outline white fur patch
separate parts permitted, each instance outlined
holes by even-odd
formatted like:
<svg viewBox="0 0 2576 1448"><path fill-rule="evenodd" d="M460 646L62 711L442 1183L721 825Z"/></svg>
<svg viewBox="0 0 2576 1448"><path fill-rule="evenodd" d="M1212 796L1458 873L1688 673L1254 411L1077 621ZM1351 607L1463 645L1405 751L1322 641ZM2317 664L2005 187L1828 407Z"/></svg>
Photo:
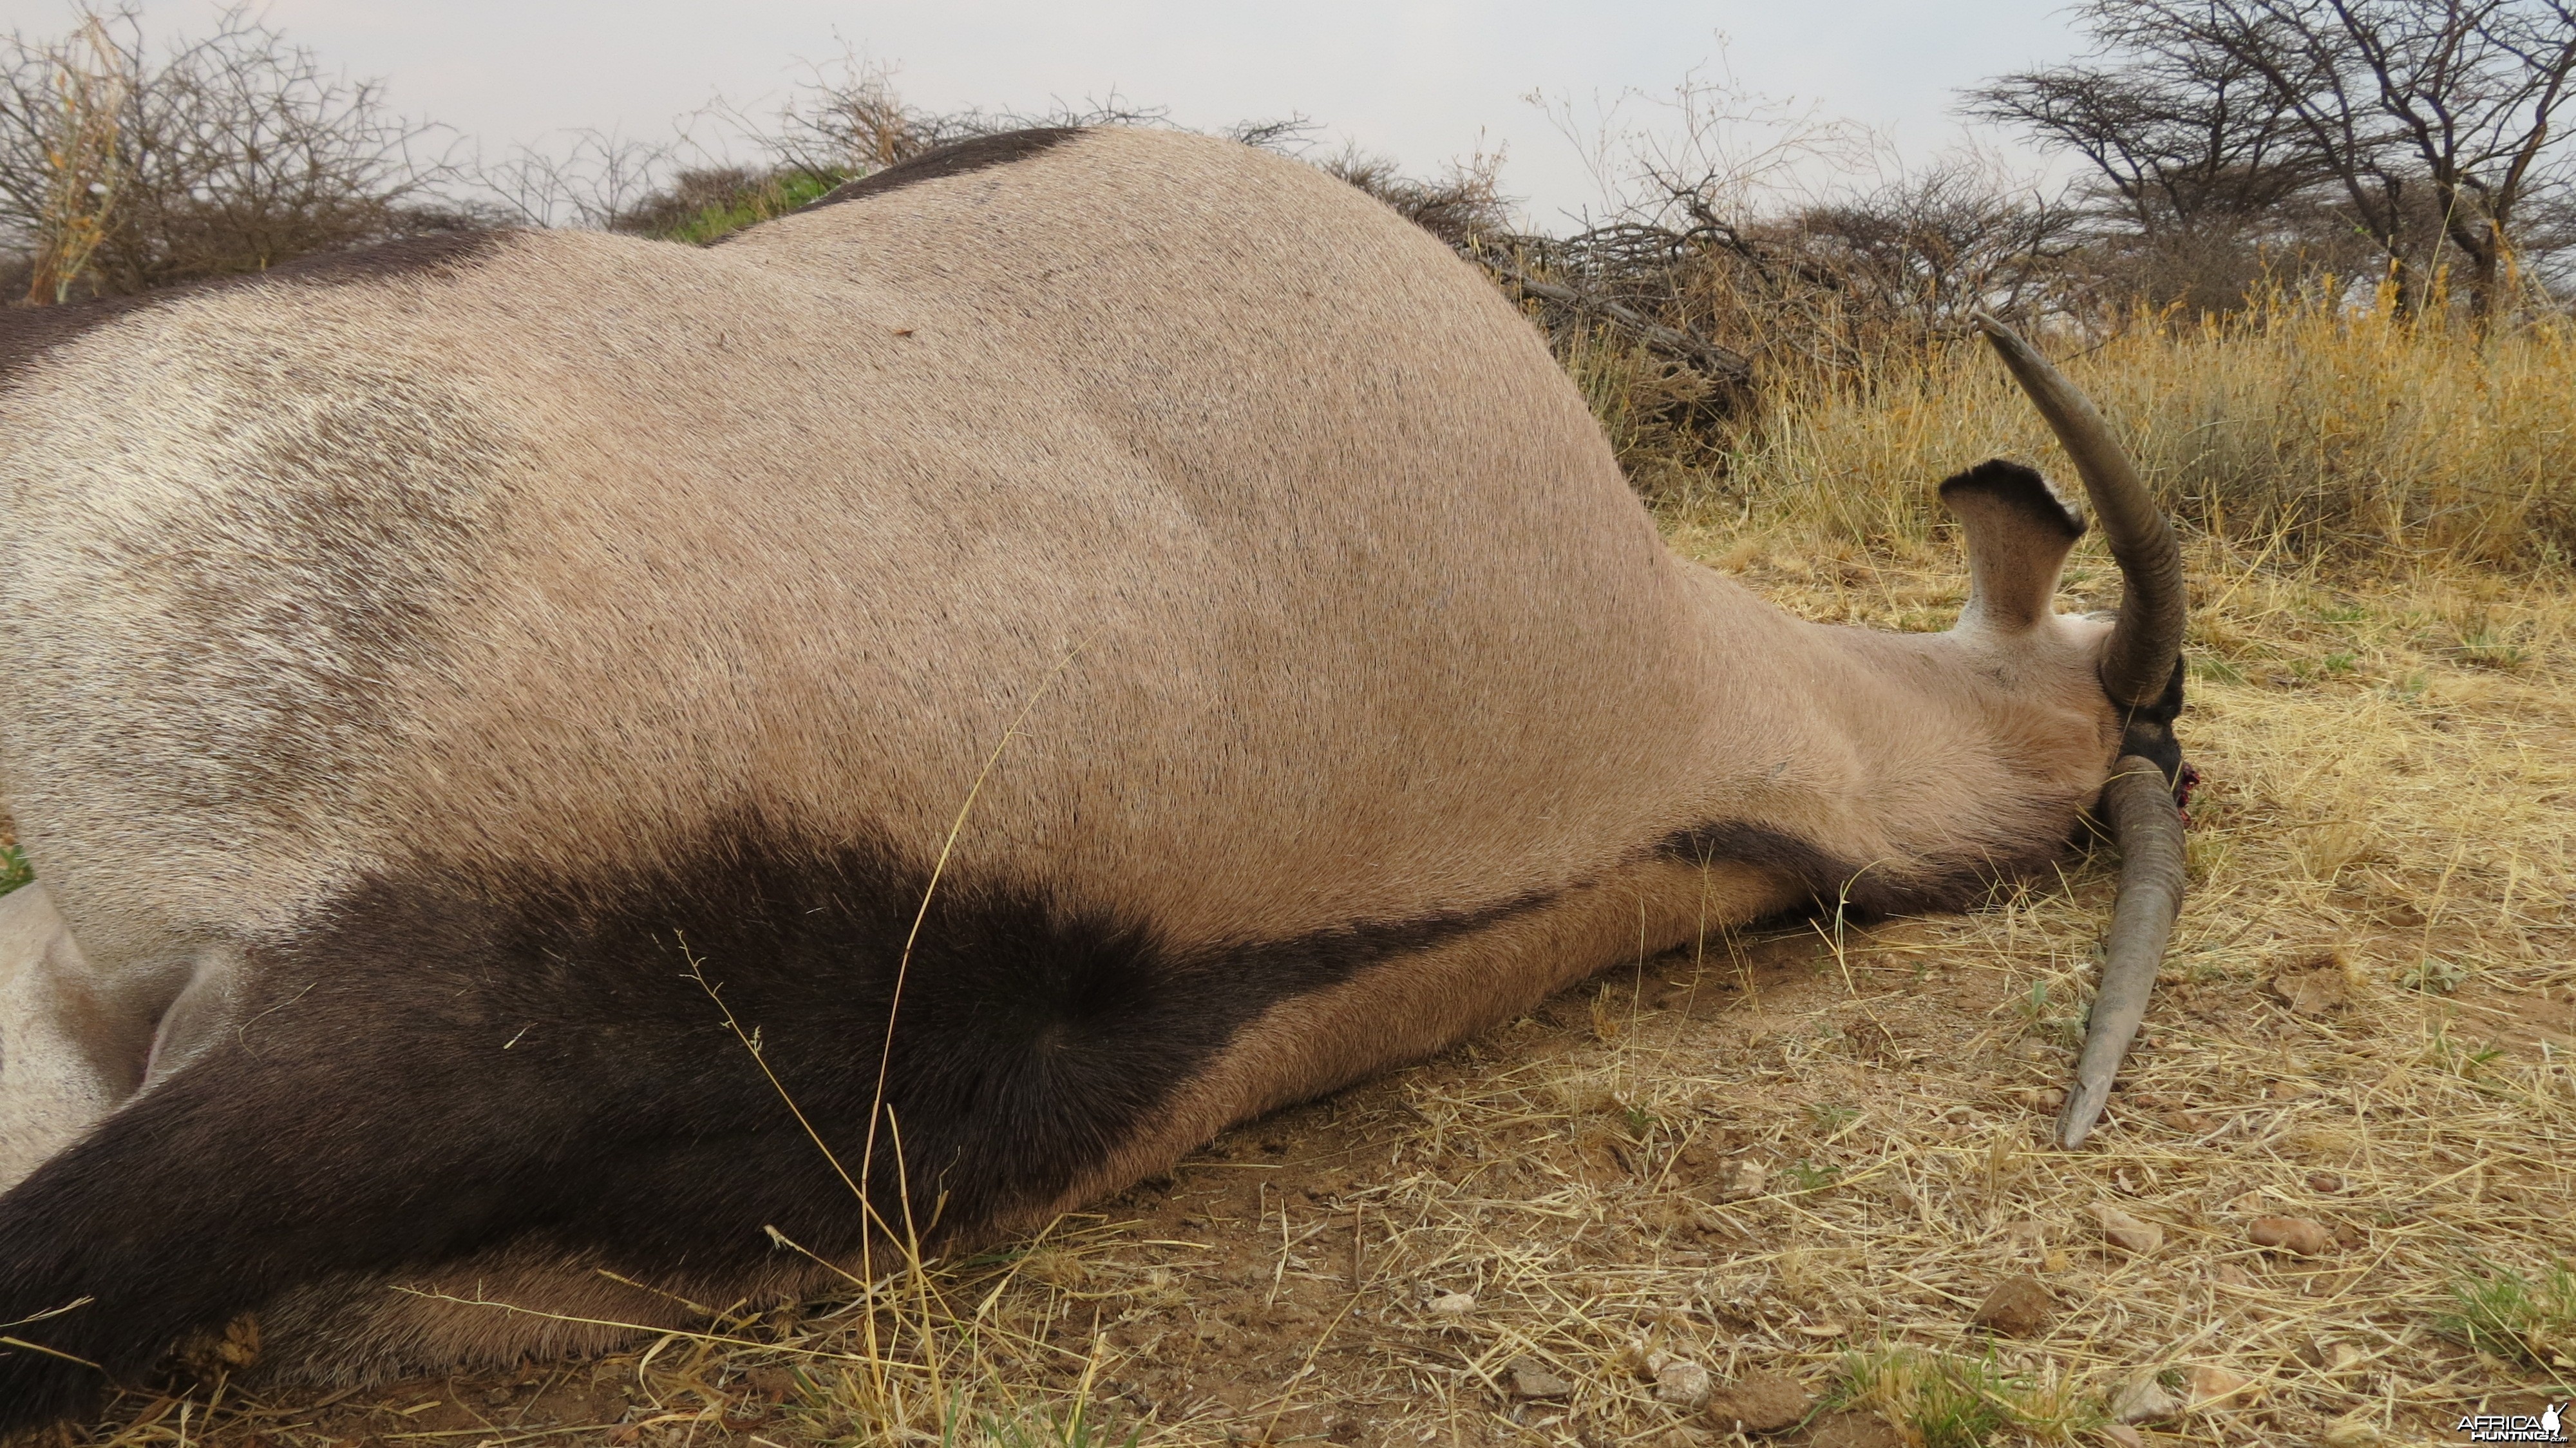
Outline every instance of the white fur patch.
<svg viewBox="0 0 2576 1448"><path fill-rule="evenodd" d="M84 973L80 953L41 882L0 897L0 1191L11 1187L114 1109L120 1088L95 1066L64 1007L64 986Z"/></svg>

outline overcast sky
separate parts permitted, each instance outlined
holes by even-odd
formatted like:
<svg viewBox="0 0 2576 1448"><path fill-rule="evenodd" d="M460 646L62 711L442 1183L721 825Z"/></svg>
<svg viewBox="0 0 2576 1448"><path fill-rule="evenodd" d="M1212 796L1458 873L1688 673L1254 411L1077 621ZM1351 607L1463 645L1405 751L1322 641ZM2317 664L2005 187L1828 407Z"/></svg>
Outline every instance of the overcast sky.
<svg viewBox="0 0 2576 1448"><path fill-rule="evenodd" d="M929 106L1031 110L1110 96L1170 107L1174 120L1201 127L1301 113L1321 123L1327 145L1350 140L1423 172L1482 148L1506 151L1504 182L1542 226L1599 199L1581 154L1525 96L1564 98L1586 119L1630 89L1666 97L1688 73L1729 74L1738 89L1869 127L1918 165L1968 138L1952 111L1959 86L2075 52L2062 0L1624 0L1624 4L1503 0L1324 0L1236 5L1203 0L949 0L935 4L826 0L270 0L259 12L334 65L386 81L397 109L450 124L494 150L568 127L615 127L640 138L666 135L673 117L720 95L741 105L783 95L809 63L830 61L852 47L893 68L905 99ZM64 0L0 0L0 24L34 36L68 28ZM205 30L216 10L209 0L143 0L155 34ZM1665 123L1652 107L1631 102L1622 113L1647 127ZM2039 159L1990 134L2009 161L2037 170Z"/></svg>

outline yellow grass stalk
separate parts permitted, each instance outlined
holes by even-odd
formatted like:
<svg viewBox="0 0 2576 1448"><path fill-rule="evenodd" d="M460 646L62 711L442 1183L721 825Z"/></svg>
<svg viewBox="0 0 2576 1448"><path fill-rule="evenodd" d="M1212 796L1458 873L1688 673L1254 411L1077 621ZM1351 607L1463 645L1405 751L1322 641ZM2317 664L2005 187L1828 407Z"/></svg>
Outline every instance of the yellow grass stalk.
<svg viewBox="0 0 2576 1448"><path fill-rule="evenodd" d="M118 146L122 112L131 90L128 57L94 15L55 55L60 102L48 151L51 178L40 226L28 300L41 304L65 302L108 233L122 175Z"/></svg>
<svg viewBox="0 0 2576 1448"><path fill-rule="evenodd" d="M2570 385L2576 326L2552 316L2480 332L2445 315L2405 316L2386 299L2360 309L2317 293L2273 298L2235 317L2194 319L2137 314L2100 341L2060 336L2043 344L2115 422L2151 484L2186 526L2234 540L2278 539L2293 557L2431 557L2525 569L2562 567L2576 557L2576 388ZM2000 452L2062 467L2043 424L1982 347L1965 339L1826 371L1791 362L1772 370L1720 467L1696 480L1676 518L1684 527L1788 526L1826 539L1912 552L1937 526L1929 485L1960 467Z"/></svg>

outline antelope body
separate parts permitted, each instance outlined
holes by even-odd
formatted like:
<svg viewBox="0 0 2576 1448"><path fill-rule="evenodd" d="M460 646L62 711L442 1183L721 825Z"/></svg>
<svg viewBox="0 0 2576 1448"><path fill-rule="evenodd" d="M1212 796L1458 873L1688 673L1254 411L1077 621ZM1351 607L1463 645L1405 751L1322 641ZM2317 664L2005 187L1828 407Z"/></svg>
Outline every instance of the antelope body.
<svg viewBox="0 0 2576 1448"><path fill-rule="evenodd" d="M1804 624L1666 551L1537 335L1477 272L1370 199L1312 169L1213 140L1106 129L1018 134L933 154L710 249L558 232L396 248L120 308L0 316L0 786L41 882L0 901L0 1315L0 1429L49 1420L196 1333L255 1312L285 1368L333 1375L584 1348L694 1301L791 1290L879 1233L1017 1229L1162 1168L1227 1124L1437 1050L1609 964L1822 898L1889 912L1953 907L2058 855L2098 799L2169 826L2177 607L2156 519L2086 408L2028 351L2008 352L2082 463L2133 589L2119 622L2055 615L2049 598L2080 524L2032 472L1990 463L1946 487L1971 549L1975 596L1954 632L1902 637Z"/></svg>

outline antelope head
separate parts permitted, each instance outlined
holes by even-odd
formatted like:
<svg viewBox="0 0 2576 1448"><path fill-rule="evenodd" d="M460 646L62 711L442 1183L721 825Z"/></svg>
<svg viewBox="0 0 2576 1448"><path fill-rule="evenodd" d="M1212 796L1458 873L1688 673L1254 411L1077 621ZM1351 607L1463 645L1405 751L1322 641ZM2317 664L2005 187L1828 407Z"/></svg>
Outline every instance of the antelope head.
<svg viewBox="0 0 2576 1448"><path fill-rule="evenodd" d="M2037 407L2074 463L2124 580L2124 602L2100 644L2098 675L2104 693L2123 717L2123 736L2098 812L2122 852L2120 882L2105 948L2105 963L2073 1084L2056 1124L2057 1140L2068 1149L2081 1143L2098 1122L2120 1065L2137 1033L2181 902L2185 879L2181 806L2197 774L2184 762L2172 727L2181 703L2181 660L2186 601L2179 548L2174 532L2094 406L2060 372L2008 326L1981 312L1976 322ZM1974 559L1979 574L1970 609L1994 606L1997 585L1987 574L2004 566L1988 549ZM1954 509L1963 501L1945 484ZM1976 519L1963 510L1975 539Z"/></svg>

